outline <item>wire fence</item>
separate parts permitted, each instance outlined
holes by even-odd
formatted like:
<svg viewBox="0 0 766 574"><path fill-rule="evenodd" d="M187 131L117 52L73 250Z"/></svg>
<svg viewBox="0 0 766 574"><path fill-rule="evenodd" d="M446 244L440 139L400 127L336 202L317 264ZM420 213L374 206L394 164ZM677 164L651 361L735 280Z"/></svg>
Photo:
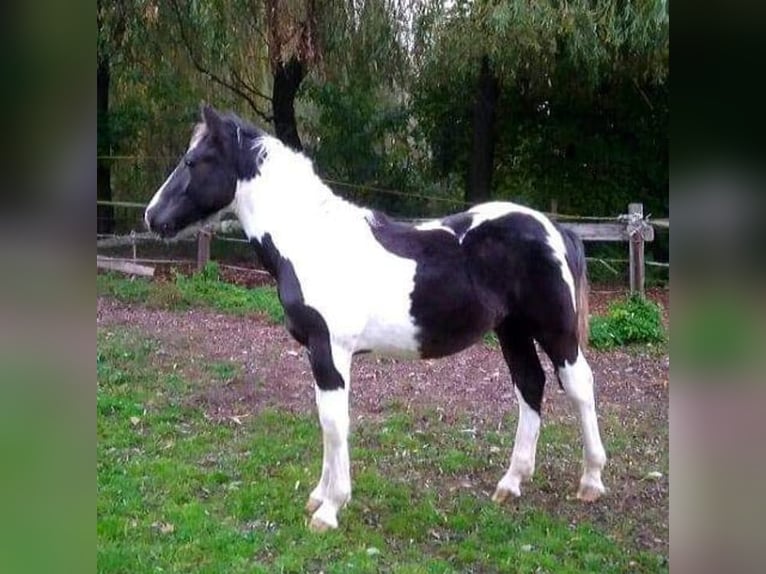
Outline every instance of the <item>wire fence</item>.
<svg viewBox="0 0 766 574"><path fill-rule="evenodd" d="M132 201L108 201L98 200L96 205L117 208L132 213L114 233L97 234L97 254L103 257L131 261L135 264L149 264L159 267L173 267L198 268L208 260L215 260L221 268L248 272L263 273L237 220L227 219L217 223L212 234L205 239L204 254L201 253L200 237L192 234L168 240L162 240L144 229L143 214L146 204ZM669 219L654 221L643 216L632 217L628 214L609 217L562 214L551 211L546 214L567 226L575 228L584 240L592 242L607 241L629 241L629 257L617 257L625 248L603 244L594 249L594 243L589 243L589 266L592 283L629 285L643 293L644 284L666 284L669 280L669 262L644 259L643 239L653 240L655 229L661 233L669 233ZM457 202L447 198L438 198L372 186L355 184L329 179L324 182L334 185L345 185L370 192L382 194L390 193L410 198L448 200L454 204L469 205L463 201ZM636 231L642 232L640 250L630 238L635 236ZM403 219L412 222L423 220Z"/></svg>
<svg viewBox="0 0 766 574"><path fill-rule="evenodd" d="M459 208L468 208L473 204L463 199L452 197L447 197L434 194L426 194L389 188L375 185L353 183L332 178L322 177L321 180L330 187L357 191L372 195L381 195L395 197L424 202L445 204ZM166 163L178 161L178 157L165 156L129 155L102 155L97 156L97 160L144 162L151 161ZM616 217L604 216L595 216L567 213L563 213L556 210L541 211L548 216L563 221L604 222L615 221ZM143 204L129 201L100 201L99 204L108 204L118 207L143 207ZM669 225L666 220L659 220L658 225Z"/></svg>

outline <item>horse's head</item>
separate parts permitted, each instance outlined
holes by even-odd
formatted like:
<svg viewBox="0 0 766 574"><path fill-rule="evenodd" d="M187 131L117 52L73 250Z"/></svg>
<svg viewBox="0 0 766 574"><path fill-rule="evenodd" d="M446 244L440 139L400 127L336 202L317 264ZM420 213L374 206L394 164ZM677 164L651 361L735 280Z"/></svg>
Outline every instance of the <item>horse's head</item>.
<svg viewBox="0 0 766 574"><path fill-rule="evenodd" d="M243 138L250 140L263 134L251 126L245 125L234 116L222 116L210 106L204 105L201 112L203 122L195 127L188 149L172 173L154 195L145 212L145 220L149 229L164 237L171 237L188 227L205 219L229 207L234 200L238 180L253 178L257 169L248 146L243 145Z"/></svg>

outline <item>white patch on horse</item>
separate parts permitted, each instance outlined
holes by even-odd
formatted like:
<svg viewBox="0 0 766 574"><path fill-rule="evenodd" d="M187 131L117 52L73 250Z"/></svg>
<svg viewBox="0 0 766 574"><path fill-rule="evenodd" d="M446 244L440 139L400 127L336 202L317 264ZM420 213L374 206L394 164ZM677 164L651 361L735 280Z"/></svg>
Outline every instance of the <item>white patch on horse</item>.
<svg viewBox="0 0 766 574"><path fill-rule="evenodd" d="M155 193L151 199L145 210L144 214L144 218L145 224L148 230L150 227L149 219L150 212L159 202L162 194L169 182L180 168L180 163L171 173L160 187Z"/></svg>
<svg viewBox="0 0 766 574"><path fill-rule="evenodd" d="M421 223L415 226L416 229L425 231L428 230L441 230L446 232L456 237L455 231L451 227L445 226L440 219L433 220Z"/></svg>
<svg viewBox="0 0 766 574"><path fill-rule="evenodd" d="M416 261L394 255L383 248L373 235L369 225L375 224L373 213L337 197L315 174L311 162L273 138L264 137L255 146L259 150L260 174L251 180L239 182L233 206L248 236L260 240L267 232L280 254L291 261L299 281L305 304L317 310L325 320L336 342L351 351L364 350L385 354L414 356L418 353L417 329L410 311L410 296L414 288Z"/></svg>
<svg viewBox="0 0 766 574"><path fill-rule="evenodd" d="M521 495L520 484L531 478L534 472L537 445L541 421L540 414L527 404L518 387L514 386L515 393L519 404L519 416L514 444L509 469L498 483L495 497L502 499L508 491L516 497Z"/></svg>
<svg viewBox="0 0 766 574"><path fill-rule="evenodd" d="M580 415L584 446L584 468L577 497L587 500L592 500L603 494L605 490L601 478L601 472L606 462L606 454L600 436L595 406L593 375L590 367L580 351L574 363L565 362L564 366L557 371L562 384L569 397L577 407Z"/></svg>
<svg viewBox="0 0 766 574"><path fill-rule="evenodd" d="M489 202L472 207L468 212L474 216L471 226L460 240L472 230L487 221L495 219L514 213L520 213L533 218L543 226L547 233L547 242L560 267L563 280L569 288L573 308L577 313L575 284L573 276L566 259L566 247L560 232L555 227L551 221L543 214L528 207L509 202Z"/></svg>
<svg viewBox="0 0 766 574"><path fill-rule="evenodd" d="M187 150L187 153L191 151L196 147L207 132L206 123L202 122L195 125L192 135L190 139L190 143Z"/></svg>

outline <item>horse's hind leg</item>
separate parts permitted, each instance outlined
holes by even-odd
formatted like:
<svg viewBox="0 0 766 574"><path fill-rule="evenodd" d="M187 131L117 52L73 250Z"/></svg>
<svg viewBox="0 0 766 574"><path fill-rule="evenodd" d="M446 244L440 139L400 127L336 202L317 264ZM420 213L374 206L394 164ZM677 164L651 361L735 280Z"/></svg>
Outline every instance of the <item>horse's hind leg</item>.
<svg viewBox="0 0 766 574"><path fill-rule="evenodd" d="M562 386L578 410L580 415L584 447L584 467L577 494L578 499L590 502L600 497L606 491L601 478L601 473L606 461L606 455L600 436L595 405L593 376L592 371L579 346L574 331L570 328L571 332L551 331L541 337L540 344L551 359Z"/></svg>
<svg viewBox="0 0 766 574"><path fill-rule="evenodd" d="M507 319L496 330L504 356L510 371L519 405L519 416L513 449L508 470L499 482L492 499L499 503L507 499L509 495L520 496L521 492L520 486L522 482L530 479L534 471L536 450L541 421L540 412L545 381L545 377L531 336Z"/></svg>
<svg viewBox="0 0 766 574"><path fill-rule="evenodd" d="M588 502L596 500L606 491L602 482L601 473L606 461L606 455L600 437L595 406L593 376L591 368L579 349L575 361L571 363L564 361L563 365L557 368L557 372L563 387L578 409L580 414L584 446L584 467L577 494L578 498Z"/></svg>

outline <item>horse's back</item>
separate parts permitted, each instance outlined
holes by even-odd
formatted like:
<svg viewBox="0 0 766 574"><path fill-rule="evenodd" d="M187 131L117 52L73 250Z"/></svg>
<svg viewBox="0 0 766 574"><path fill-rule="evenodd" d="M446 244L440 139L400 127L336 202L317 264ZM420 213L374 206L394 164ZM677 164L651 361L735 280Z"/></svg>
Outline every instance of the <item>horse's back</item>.
<svg viewBox="0 0 766 574"><path fill-rule="evenodd" d="M349 240L341 250L349 255L344 269L336 265L333 269L342 276L333 279L334 290L331 302L325 307L329 325L334 326L337 334L354 341L355 350L377 351L386 354L416 354L422 357L441 357L457 352L469 346L510 316L522 321L540 322L553 315L574 316L566 273L566 251L561 235L552 223L537 212L514 204L493 203L477 206L468 211L418 225L396 222L379 213L367 213L364 234Z"/></svg>

